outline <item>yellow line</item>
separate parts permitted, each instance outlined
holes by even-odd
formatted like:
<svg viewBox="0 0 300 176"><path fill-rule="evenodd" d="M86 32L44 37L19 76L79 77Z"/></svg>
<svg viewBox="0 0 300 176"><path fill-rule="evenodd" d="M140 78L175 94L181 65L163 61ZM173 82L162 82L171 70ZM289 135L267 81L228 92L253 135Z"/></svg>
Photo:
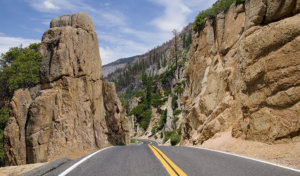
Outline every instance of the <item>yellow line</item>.
<svg viewBox="0 0 300 176"><path fill-rule="evenodd" d="M163 157L171 166L171 168L172 166L174 170L181 176L187 176L187 174L185 173L174 163L160 150L158 148L154 146L153 147L160 153L161 157L162 155Z"/></svg>
<svg viewBox="0 0 300 176"><path fill-rule="evenodd" d="M168 164L159 154L149 143L148 145L150 149L151 149L154 154L162 164L170 175L171 176L177 176L177 175L173 170Z"/></svg>

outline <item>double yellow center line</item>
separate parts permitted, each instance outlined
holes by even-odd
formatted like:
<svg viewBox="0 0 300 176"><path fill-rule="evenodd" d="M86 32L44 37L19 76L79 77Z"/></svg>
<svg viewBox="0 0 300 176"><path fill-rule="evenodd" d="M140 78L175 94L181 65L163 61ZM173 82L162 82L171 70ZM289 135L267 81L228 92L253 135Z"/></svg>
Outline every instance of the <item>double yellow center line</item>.
<svg viewBox="0 0 300 176"><path fill-rule="evenodd" d="M170 175L171 176L187 176L187 174L183 172L180 168L167 157L163 152L153 145L150 145L153 143L151 142L148 146L152 151L154 154L162 164L166 170Z"/></svg>

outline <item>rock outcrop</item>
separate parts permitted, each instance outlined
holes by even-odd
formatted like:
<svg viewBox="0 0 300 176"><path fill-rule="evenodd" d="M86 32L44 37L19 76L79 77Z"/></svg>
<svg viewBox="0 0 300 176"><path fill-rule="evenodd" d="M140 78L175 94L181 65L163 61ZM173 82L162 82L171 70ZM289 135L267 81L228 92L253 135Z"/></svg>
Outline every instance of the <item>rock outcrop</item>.
<svg viewBox="0 0 300 176"><path fill-rule="evenodd" d="M300 135L300 98L299 94L300 76L300 25L299 0L280 1L264 0L247 0L244 5L232 5L226 13L221 13L214 19L207 19L203 30L193 35L193 42L190 53L190 59L185 71L189 85L184 91L185 113L181 144L200 144L212 137L218 132L232 129L232 135L236 137L270 143Z"/></svg>
<svg viewBox="0 0 300 176"><path fill-rule="evenodd" d="M50 29L44 33L40 49L43 57L40 68L40 85L34 88L20 90L16 91L11 103L11 116L4 135L6 162L7 165L16 165L39 162L44 162L63 154L65 150L73 152L96 148L104 147L108 145L120 143L128 144L129 140L128 127L128 120L126 119L124 111L118 99L113 84L102 82L101 63L97 36L94 30L94 26L88 15L84 11L73 15L67 15L51 20Z"/></svg>
<svg viewBox="0 0 300 176"><path fill-rule="evenodd" d="M129 119L127 119L125 115L126 115L125 111L120 101L116 92L115 84L111 82L103 82L103 89L105 112L106 112L105 117L107 123L108 129L108 141L112 144L129 144L130 142L129 135L130 137L129 124Z"/></svg>

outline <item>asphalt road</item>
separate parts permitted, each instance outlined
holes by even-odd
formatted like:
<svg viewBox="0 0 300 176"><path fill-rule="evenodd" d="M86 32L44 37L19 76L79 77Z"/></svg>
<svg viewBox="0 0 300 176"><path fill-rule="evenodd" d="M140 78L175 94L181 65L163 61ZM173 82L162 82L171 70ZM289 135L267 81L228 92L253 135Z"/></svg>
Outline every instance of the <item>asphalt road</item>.
<svg viewBox="0 0 300 176"><path fill-rule="evenodd" d="M143 143L139 145L121 146L111 147L97 153L85 160L85 158L70 162L50 172L46 175L59 175L76 176L80 175L85 176L148 176L173 175L206 176L300 176L300 172L273 165L240 157L213 151L179 146L172 147L166 146L158 146L156 142L143 141Z"/></svg>

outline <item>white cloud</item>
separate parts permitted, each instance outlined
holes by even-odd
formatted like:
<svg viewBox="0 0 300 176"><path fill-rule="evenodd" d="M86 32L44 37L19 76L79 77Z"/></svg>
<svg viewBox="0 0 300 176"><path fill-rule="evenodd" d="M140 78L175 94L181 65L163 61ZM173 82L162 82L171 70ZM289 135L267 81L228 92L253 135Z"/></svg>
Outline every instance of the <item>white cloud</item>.
<svg viewBox="0 0 300 176"><path fill-rule="evenodd" d="M52 2L48 1L44 1L43 5L44 3L44 6L48 9L57 10L61 9L59 7L54 5Z"/></svg>
<svg viewBox="0 0 300 176"><path fill-rule="evenodd" d="M192 11L184 2L183 0L150 0L153 2L164 7L164 11L163 15L153 20L151 23L155 26L161 30L166 31L171 31L174 29L181 30L187 23L187 17Z"/></svg>
<svg viewBox="0 0 300 176"><path fill-rule="evenodd" d="M204 10L212 6L212 4L216 2L216 0L188 0L183 2L192 9L196 11L199 11Z"/></svg>
<svg viewBox="0 0 300 176"><path fill-rule="evenodd" d="M146 52L150 49L148 45L141 42L137 42L123 38L121 37L123 36L113 36L109 34L103 34L99 36L100 46L100 55L102 60L102 64L104 65L114 61L121 58L128 57L141 54ZM107 45L103 46L101 45L102 41L105 41L110 43L113 45Z"/></svg>
<svg viewBox="0 0 300 176"><path fill-rule="evenodd" d="M161 43L166 41L170 39L172 36L171 32L167 31L149 32L136 30L129 27L121 27L119 31L127 35L132 35L141 40L141 41L155 43Z"/></svg>
<svg viewBox="0 0 300 176"><path fill-rule="evenodd" d="M111 9L103 8L101 9L97 8L97 9L89 5L83 0L26 0L30 5L33 8L38 11L45 13L53 13L57 12L66 13L76 13L80 11L84 11L88 12L91 17L96 25L113 27L111 26L122 26L126 24L126 20L125 15L123 15L120 11ZM110 5L109 3L104 3L106 7ZM43 24L47 24L44 21Z"/></svg>
<svg viewBox="0 0 300 176"><path fill-rule="evenodd" d="M38 11L43 12L51 12L51 13L59 11L61 8L68 7L73 7L73 5L69 3L65 0L26 0L29 2L30 6Z"/></svg>
<svg viewBox="0 0 300 176"><path fill-rule="evenodd" d="M40 42L40 40L31 39L27 39L19 37L14 37L6 36L5 34L1 34L3 35L0 35L0 54L3 53L7 52L10 48L22 45L24 47L28 46L29 44L36 43Z"/></svg>

